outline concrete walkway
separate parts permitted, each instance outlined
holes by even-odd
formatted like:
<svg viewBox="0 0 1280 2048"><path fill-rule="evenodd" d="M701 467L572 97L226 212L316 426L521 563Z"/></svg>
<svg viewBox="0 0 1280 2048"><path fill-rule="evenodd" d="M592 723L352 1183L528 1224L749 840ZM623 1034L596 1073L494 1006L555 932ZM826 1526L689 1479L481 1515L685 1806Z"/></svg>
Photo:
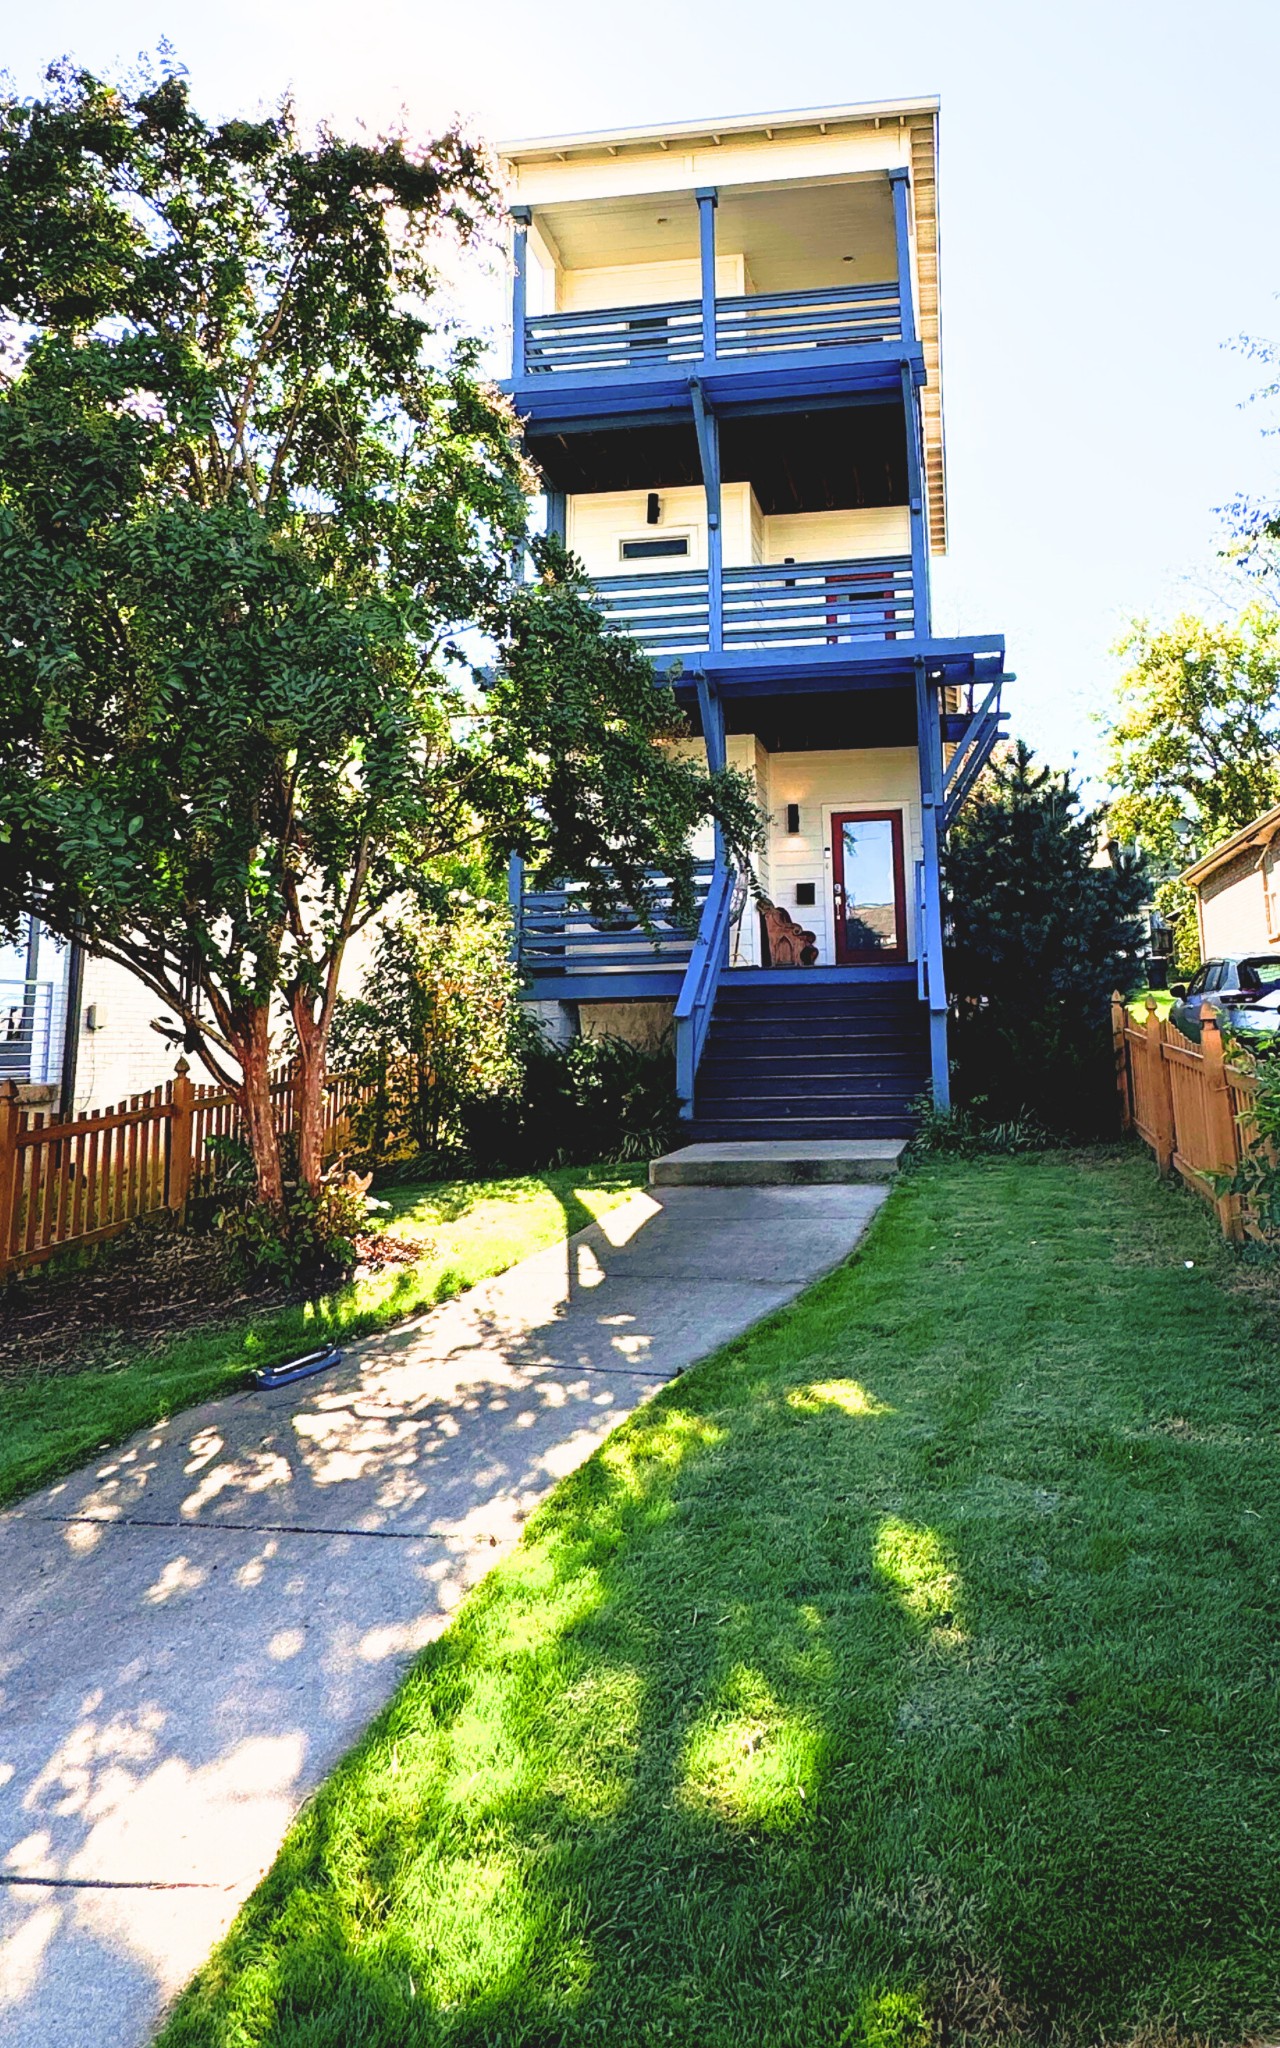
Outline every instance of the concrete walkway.
<svg viewBox="0 0 1280 2048"><path fill-rule="evenodd" d="M406 1664L444 1626L459 1599L515 1541L530 1509L660 1384L789 1299L851 1252L886 1190L871 1186L663 1190L637 1195L598 1225L391 1334L354 1347L332 1373L275 1393L245 1392L177 1417L0 1519L0 2039L11 2048L132 2048L149 2040L165 2006L210 1949L273 1856L295 1811L389 1695Z"/></svg>

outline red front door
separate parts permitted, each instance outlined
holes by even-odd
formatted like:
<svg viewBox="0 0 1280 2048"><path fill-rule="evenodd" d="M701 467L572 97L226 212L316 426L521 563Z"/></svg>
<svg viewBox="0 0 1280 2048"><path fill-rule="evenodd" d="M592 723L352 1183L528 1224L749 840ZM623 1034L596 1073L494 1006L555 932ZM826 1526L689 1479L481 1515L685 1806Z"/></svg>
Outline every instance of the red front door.
<svg viewBox="0 0 1280 2048"><path fill-rule="evenodd" d="M899 963L907 958L907 945L902 816L898 810L836 812L832 818L832 852L836 959L839 964Z"/></svg>

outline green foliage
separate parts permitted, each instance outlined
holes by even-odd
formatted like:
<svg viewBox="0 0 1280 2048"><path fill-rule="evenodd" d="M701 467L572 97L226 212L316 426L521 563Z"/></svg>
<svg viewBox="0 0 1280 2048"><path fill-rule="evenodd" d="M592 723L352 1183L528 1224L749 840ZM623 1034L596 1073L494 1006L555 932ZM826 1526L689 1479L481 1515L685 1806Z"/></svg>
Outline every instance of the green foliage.
<svg viewBox="0 0 1280 2048"><path fill-rule="evenodd" d="M1115 849L1099 864L1102 816L1084 809L1068 775L1037 764L1021 742L996 759L952 831L943 869L948 908L948 984L957 1008L953 1037L961 1102L985 1101L987 1116L996 1123L1029 1117L1059 1133L1088 1134L1108 1127L1113 1095L1108 1033L1109 1003L1113 988L1131 986L1147 881L1142 866Z"/></svg>
<svg viewBox="0 0 1280 2048"><path fill-rule="evenodd" d="M616 1037L576 1038L563 1048L552 1045L534 1019L521 1017L515 1039L516 1073L513 1086L471 1098L461 1110L468 1151L478 1168L501 1165L518 1171L596 1159L622 1161L648 1159L670 1148L679 1126L673 1050L669 1038L652 1050Z"/></svg>
<svg viewBox="0 0 1280 2048"><path fill-rule="evenodd" d="M448 1156L462 1148L461 1104L500 1090L515 1080L516 978L510 958L510 924L505 912L483 901L453 898L440 914L408 912L381 931L359 998L340 1002L334 1017L334 1058L378 1088L377 1095L356 1116L357 1137L375 1165L391 1158Z"/></svg>
<svg viewBox="0 0 1280 2048"><path fill-rule="evenodd" d="M513 586L531 485L510 406L479 374L480 345L452 328L438 289L443 257L485 239L499 208L489 162L457 129L431 140L303 138L287 105L259 121L206 122L173 69L112 83L65 63L52 68L44 98L0 100L0 302L11 350L0 418L0 930L35 909L50 927L137 972L177 1020L175 1028L244 1099L263 1200L280 1201L281 1177L264 1096L268 1059L297 1052L303 1100L317 1103L339 972L347 941L396 896L414 893L462 858L490 866L514 847L541 870L584 876L607 862L629 886L650 866L687 878L690 829L720 810L732 844L750 830L743 790L654 744L679 729L674 699L630 641L604 630L566 559L541 543L542 583ZM461 650L464 631L493 651L491 686L481 691ZM315 1118L301 1117L304 1179L319 1183Z"/></svg>
<svg viewBox="0 0 1280 2048"><path fill-rule="evenodd" d="M1037 1117L1025 1111L1013 1117L991 1120L986 1098L978 1095L969 1104L938 1107L931 1091L926 1091L912 1106L917 1125L909 1149L913 1158L940 1156L975 1157L987 1154L1008 1156L1047 1149L1056 1142L1054 1135Z"/></svg>
<svg viewBox="0 0 1280 2048"><path fill-rule="evenodd" d="M1115 792L1109 808L1109 829L1144 852L1157 882L1156 904L1176 930L1178 967L1193 969L1200 959L1193 896L1176 878L1181 869L1280 800L1280 616L1267 604L1254 603L1229 622L1210 622L1184 613L1163 629L1136 621L1118 649L1129 661L1117 687L1118 708L1108 724L1108 772Z"/></svg>
<svg viewBox="0 0 1280 2048"><path fill-rule="evenodd" d="M1216 1194L1240 1197L1247 1216L1269 1242L1280 1243L1280 1053L1273 1051L1251 1056L1238 1042L1227 1045L1233 1063L1250 1065L1257 1084L1246 1118L1251 1138L1250 1150L1241 1158L1234 1173L1210 1176Z"/></svg>
<svg viewBox="0 0 1280 2048"><path fill-rule="evenodd" d="M227 1155L210 1220L223 1238L237 1266L251 1283L273 1280L314 1285L346 1279L356 1268L359 1254L358 1240L376 1227L376 1217L388 1204L369 1195L370 1177L360 1177L339 1163L329 1169L314 1190L300 1181L296 1172L296 1148L290 1141L285 1147L287 1170L282 1204L266 1204L254 1196L252 1175L244 1171L244 1161Z"/></svg>

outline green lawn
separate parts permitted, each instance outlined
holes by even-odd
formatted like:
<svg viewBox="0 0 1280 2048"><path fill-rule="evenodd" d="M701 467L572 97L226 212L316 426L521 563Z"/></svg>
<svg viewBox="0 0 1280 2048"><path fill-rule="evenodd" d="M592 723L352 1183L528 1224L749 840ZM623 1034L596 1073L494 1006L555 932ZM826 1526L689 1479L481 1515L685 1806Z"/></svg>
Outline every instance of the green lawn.
<svg viewBox="0 0 1280 2048"><path fill-rule="evenodd" d="M316 1302L240 1317L225 1327L199 1331L115 1368L37 1375L3 1387L0 1444L0 1506L56 1478L103 1448L164 1417L243 1383L247 1369L277 1362L326 1340L348 1341L415 1314L586 1225L629 1195L643 1179L643 1167L609 1166L559 1170L518 1179L438 1182L385 1190L393 1211L385 1220L398 1236L425 1238L423 1260L336 1289Z"/></svg>
<svg viewBox="0 0 1280 2048"><path fill-rule="evenodd" d="M1136 1153L933 1162L898 1187L862 1255L787 1311L667 1389L558 1489L290 1833L276 1865L170 2021L163 2048L561 2048L561 2044L903 2048L962 2041L1146 2048L1191 2037L1234 2044L1280 2022L1280 1439L1273 1301L1250 1291L1193 1199L1161 1185Z"/></svg>

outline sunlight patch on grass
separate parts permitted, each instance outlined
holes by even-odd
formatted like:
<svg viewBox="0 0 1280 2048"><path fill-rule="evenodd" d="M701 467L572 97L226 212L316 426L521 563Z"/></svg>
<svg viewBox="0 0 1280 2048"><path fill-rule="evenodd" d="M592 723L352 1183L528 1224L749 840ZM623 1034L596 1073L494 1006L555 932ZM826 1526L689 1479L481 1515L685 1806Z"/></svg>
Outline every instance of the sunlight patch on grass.
<svg viewBox="0 0 1280 2048"><path fill-rule="evenodd" d="M700 1714L687 1739L682 1772L682 1800L695 1811L709 1809L723 1820L739 1826L755 1826L774 1831L795 1826L803 1817L817 1786L823 1746L820 1730L811 1719L782 1705L759 1670L738 1663L728 1675L718 1699Z"/></svg>
<svg viewBox="0 0 1280 2048"><path fill-rule="evenodd" d="M914 1990L888 1989L871 1994L863 2002L855 2019L841 2037L840 2048L930 2048L935 2036L927 2011L924 1993Z"/></svg>
<svg viewBox="0 0 1280 2048"><path fill-rule="evenodd" d="M961 1582L953 1561L937 1531L890 1516L880 1522L873 1544L873 1565L878 1578L891 1588L906 1614L921 1627L951 1628L960 1626L959 1606Z"/></svg>
<svg viewBox="0 0 1280 2048"><path fill-rule="evenodd" d="M828 1380L794 1388L787 1393L786 1399L789 1406L803 1413L816 1413L825 1408L834 1408L852 1416L875 1416L893 1414L893 1410L853 1380Z"/></svg>

